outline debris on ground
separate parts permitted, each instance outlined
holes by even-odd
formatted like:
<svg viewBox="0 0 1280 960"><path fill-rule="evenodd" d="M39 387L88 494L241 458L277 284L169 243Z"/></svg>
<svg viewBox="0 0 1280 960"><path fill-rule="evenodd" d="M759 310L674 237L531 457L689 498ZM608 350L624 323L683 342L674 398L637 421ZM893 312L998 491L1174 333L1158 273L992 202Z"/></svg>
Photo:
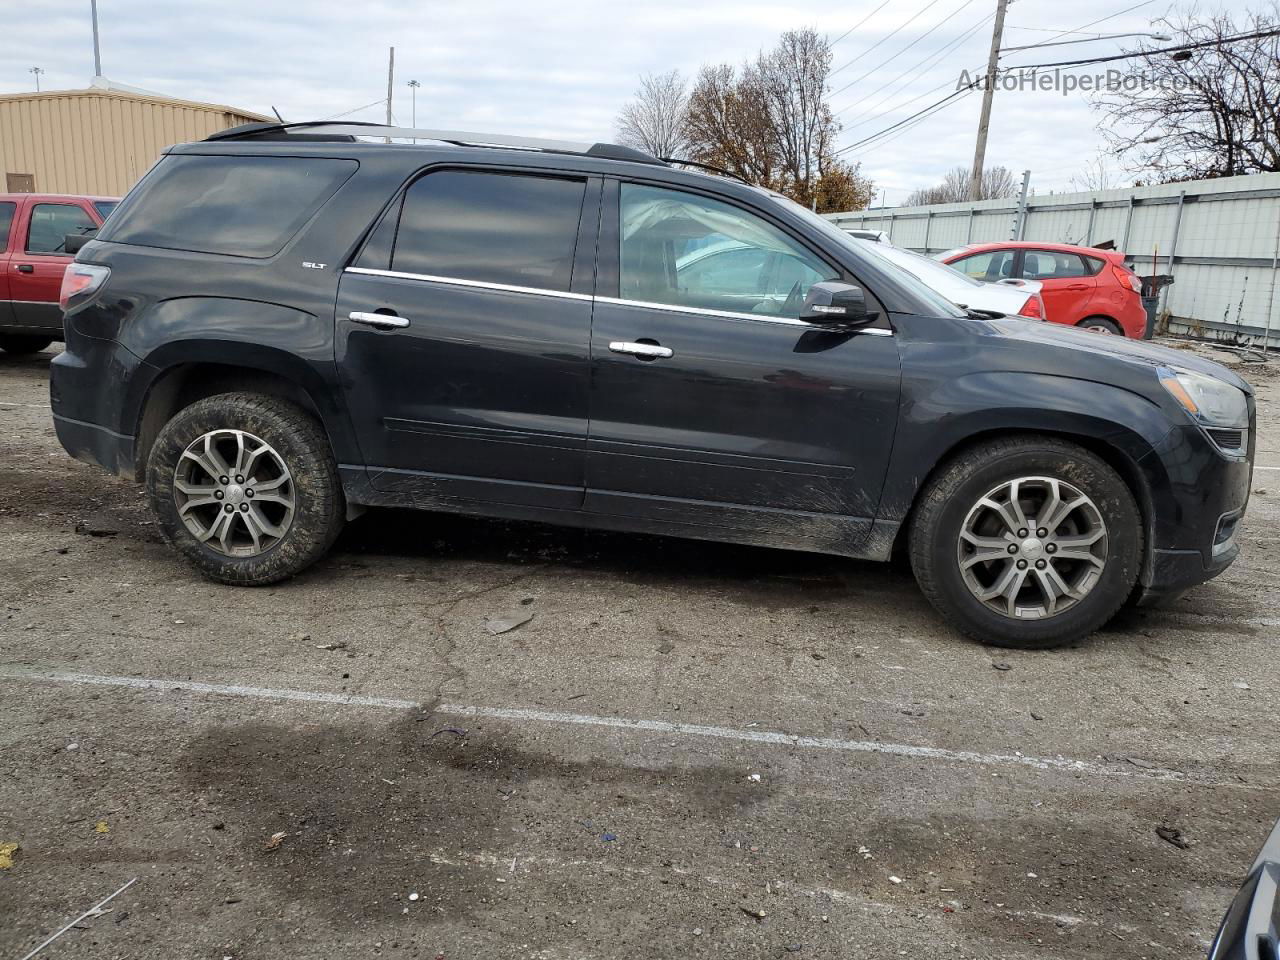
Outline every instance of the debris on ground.
<svg viewBox="0 0 1280 960"><path fill-rule="evenodd" d="M1162 839L1180 849L1189 849L1192 845L1192 841L1184 837L1180 829L1172 827L1162 827L1156 828L1156 834Z"/></svg>
<svg viewBox="0 0 1280 960"><path fill-rule="evenodd" d="M462 737L466 737L468 732L467 730L454 727L446 727L436 731L427 738L432 739L439 735L447 733Z"/></svg>
<svg viewBox="0 0 1280 960"><path fill-rule="evenodd" d="M862 856L864 860L870 860L874 859L870 850L865 846L859 846L857 849L857 853Z"/></svg>
<svg viewBox="0 0 1280 960"><path fill-rule="evenodd" d="M765 919L767 915L765 911L759 910L744 906L741 906L740 909L743 913L752 918L761 921Z"/></svg>
<svg viewBox="0 0 1280 960"><path fill-rule="evenodd" d="M0 844L0 869L9 869L13 866L15 854L21 849L17 842Z"/></svg>
<svg viewBox="0 0 1280 960"><path fill-rule="evenodd" d="M1013 667L1007 662L996 662L992 664L993 669L1000 671L1010 671Z"/></svg>
<svg viewBox="0 0 1280 960"><path fill-rule="evenodd" d="M263 847L264 851L273 851L279 848L282 843L288 836L287 832L281 831L273 834L269 839L264 842Z"/></svg>
<svg viewBox="0 0 1280 960"><path fill-rule="evenodd" d="M295 633L289 637L289 640L293 642L305 642L311 640L311 635L308 633Z"/></svg>
<svg viewBox="0 0 1280 960"><path fill-rule="evenodd" d="M344 641L335 641L325 644L317 645L317 649L328 651L333 651L346 649L348 644Z"/></svg>
<svg viewBox="0 0 1280 960"><path fill-rule="evenodd" d="M603 833L601 839L605 842L614 842L617 838L616 834L608 832Z"/></svg>
<svg viewBox="0 0 1280 960"><path fill-rule="evenodd" d="M1233 682L1232 686L1236 689L1241 690L1249 690L1252 688L1250 686L1246 681L1238 680Z"/></svg>
<svg viewBox="0 0 1280 960"><path fill-rule="evenodd" d="M95 825L95 832L99 834L106 834L110 832L109 824L105 821L98 821Z"/></svg>
<svg viewBox="0 0 1280 960"><path fill-rule="evenodd" d="M82 921L88 918L101 916L112 911L103 909L106 904L137 882L138 878L134 877L100 902L69 922L31 951L23 956L23 960L28 960L42 951L69 930L76 926Z"/></svg>
<svg viewBox="0 0 1280 960"><path fill-rule="evenodd" d="M1127 761L1131 764L1141 769L1152 769L1156 767L1156 764L1147 760L1135 757L1126 757Z"/></svg>
<svg viewBox="0 0 1280 960"><path fill-rule="evenodd" d="M499 635L514 630L534 619L534 613L517 613L504 617L493 618L487 621L486 628L491 635Z"/></svg>
<svg viewBox="0 0 1280 960"><path fill-rule="evenodd" d="M895 876L891 875L889 878L890 882L896 885L900 885L903 881L902 878Z"/></svg>
<svg viewBox="0 0 1280 960"><path fill-rule="evenodd" d="M757 773L752 773L747 776L748 781L757 783L761 782L761 775Z"/></svg>
<svg viewBox="0 0 1280 960"><path fill-rule="evenodd" d="M416 892L411 892L408 896L409 901L414 902L419 901L420 895Z"/></svg>

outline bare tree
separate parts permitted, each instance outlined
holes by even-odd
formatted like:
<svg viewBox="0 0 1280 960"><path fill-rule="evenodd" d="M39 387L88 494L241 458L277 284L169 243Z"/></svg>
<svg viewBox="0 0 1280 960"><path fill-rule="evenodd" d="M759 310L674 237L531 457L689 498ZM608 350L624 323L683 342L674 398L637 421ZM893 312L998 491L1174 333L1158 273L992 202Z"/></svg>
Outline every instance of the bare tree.
<svg viewBox="0 0 1280 960"><path fill-rule="evenodd" d="M1212 43L1186 52L1190 56L1179 60L1167 54L1152 53L1141 58L1144 89L1131 89L1123 78L1119 87L1096 95L1092 103L1105 117L1098 127L1131 172L1141 174L1146 182L1164 182L1280 171L1280 36L1223 42L1227 37L1276 29L1280 24L1280 6L1273 2L1260 11L1236 15L1223 12L1201 19L1194 10L1156 22L1179 43Z"/></svg>
<svg viewBox="0 0 1280 960"><path fill-rule="evenodd" d="M685 132L688 98L686 90L688 84L677 69L663 74L643 76L635 98L623 107L617 121L617 136L620 143L643 151L657 157L683 157L687 150L688 142Z"/></svg>
<svg viewBox="0 0 1280 960"><path fill-rule="evenodd" d="M942 183L933 187L916 190L905 201L905 206L916 206L969 201L971 171L963 167L956 167L946 173ZM1000 199L1016 197L1019 192L1019 186L1012 172L1002 165L983 169L980 199Z"/></svg>
<svg viewBox="0 0 1280 960"><path fill-rule="evenodd" d="M1100 192L1121 186L1119 180L1108 168L1103 155L1098 155L1088 163L1082 173L1071 177L1069 182L1077 191L1088 192Z"/></svg>
<svg viewBox="0 0 1280 960"><path fill-rule="evenodd" d="M864 208L872 193L871 182L861 175L859 168L838 159L833 143L840 128L825 99L832 55L827 42L811 29L786 32L772 51L763 52L740 68L725 64L703 66L689 96L686 130L692 159L722 167L745 180L780 191L798 202L825 212Z"/></svg>

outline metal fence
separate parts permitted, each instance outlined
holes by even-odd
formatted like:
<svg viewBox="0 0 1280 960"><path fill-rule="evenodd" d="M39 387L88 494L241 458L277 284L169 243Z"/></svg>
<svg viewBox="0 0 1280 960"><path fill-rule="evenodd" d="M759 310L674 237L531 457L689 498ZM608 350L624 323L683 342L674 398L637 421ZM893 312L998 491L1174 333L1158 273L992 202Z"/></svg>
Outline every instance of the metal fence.
<svg viewBox="0 0 1280 960"><path fill-rule="evenodd" d="M1174 283L1163 291L1159 309L1169 315L1170 329L1223 338L1241 336L1280 345L1280 305L1277 301L1277 268L1280 264L1280 173L1105 191L1030 196L1021 219L1017 200L998 200L869 210L827 215L840 227L885 230L896 245L931 255L965 244L1019 239L1091 246L1110 240L1127 255L1127 262L1139 275L1173 275Z"/></svg>

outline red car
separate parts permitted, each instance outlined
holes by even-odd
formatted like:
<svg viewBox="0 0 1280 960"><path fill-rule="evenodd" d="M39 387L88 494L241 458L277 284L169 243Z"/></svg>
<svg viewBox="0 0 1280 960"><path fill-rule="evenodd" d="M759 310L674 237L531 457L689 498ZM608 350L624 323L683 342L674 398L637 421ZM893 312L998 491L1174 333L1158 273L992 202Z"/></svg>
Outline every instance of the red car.
<svg viewBox="0 0 1280 960"><path fill-rule="evenodd" d="M1116 251L1051 243L1025 242L1002 242L969 245L946 252L939 259L975 279L993 282L1012 279L1033 279L1040 282L1047 320L1080 327L1094 332L1143 339L1148 319L1141 300L1141 280L1124 265L1125 254Z"/></svg>
<svg viewBox="0 0 1280 960"><path fill-rule="evenodd" d="M98 228L118 202L118 198L18 193L0 195L0 351L17 354L33 353L64 337L59 296L63 275L73 256L64 250L67 235L83 234Z"/></svg>

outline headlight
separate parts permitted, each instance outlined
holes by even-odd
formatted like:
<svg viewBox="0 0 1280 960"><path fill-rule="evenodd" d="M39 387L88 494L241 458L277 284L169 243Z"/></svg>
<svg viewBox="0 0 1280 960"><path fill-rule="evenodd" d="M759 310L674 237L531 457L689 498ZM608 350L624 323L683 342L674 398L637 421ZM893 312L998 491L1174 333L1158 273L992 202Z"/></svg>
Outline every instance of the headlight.
<svg viewBox="0 0 1280 960"><path fill-rule="evenodd" d="M1159 367L1158 372L1161 383L1188 413L1199 423L1205 426L1243 429L1248 426L1248 407L1245 393L1232 385L1210 376L1182 369Z"/></svg>

